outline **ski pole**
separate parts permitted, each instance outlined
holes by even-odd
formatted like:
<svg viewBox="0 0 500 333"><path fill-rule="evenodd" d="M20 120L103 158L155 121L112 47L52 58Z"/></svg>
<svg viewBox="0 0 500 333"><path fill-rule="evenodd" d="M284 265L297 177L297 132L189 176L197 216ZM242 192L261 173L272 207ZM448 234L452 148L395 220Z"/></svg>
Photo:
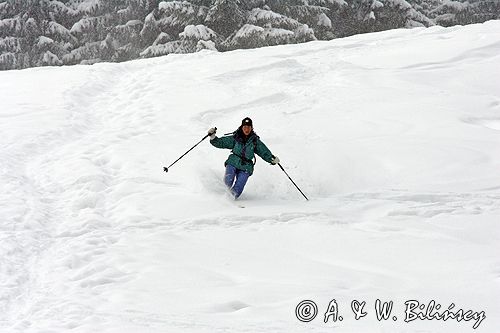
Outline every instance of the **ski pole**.
<svg viewBox="0 0 500 333"><path fill-rule="evenodd" d="M284 169L279 162L278 165L281 169L287 176L293 184L304 197L308 202L309 200L306 196L296 184Z"/></svg>
<svg viewBox="0 0 500 333"><path fill-rule="evenodd" d="M209 134L207 134L197 143L187 151L171 164L167 167L165 167L163 168L165 172L168 172L168 169L181 159L192 150L208 137L211 135ZM215 130L217 129L216 127Z"/></svg>

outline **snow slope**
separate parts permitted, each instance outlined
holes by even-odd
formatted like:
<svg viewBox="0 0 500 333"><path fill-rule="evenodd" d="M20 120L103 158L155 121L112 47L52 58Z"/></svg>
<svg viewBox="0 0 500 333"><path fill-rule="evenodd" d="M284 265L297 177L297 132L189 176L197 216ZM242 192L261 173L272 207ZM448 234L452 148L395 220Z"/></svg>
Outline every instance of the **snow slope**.
<svg viewBox="0 0 500 333"><path fill-rule="evenodd" d="M472 332L475 321L417 320L405 323L405 300L431 301L487 315L476 331L497 333L500 326L500 232L500 21L463 27L396 30L329 41L223 53L203 52L122 63L0 72L0 332ZM204 142L165 173L161 170L203 137L209 127L218 126L220 134L233 131L245 115L253 118L256 131L311 200L306 202L279 168L259 160L241 199L244 210L226 198L222 183L223 163L228 153ZM299 322L294 311L301 300L315 300L320 314L310 323ZM374 309L375 300L394 301L391 319L378 321ZM335 299L344 321L322 322L330 300ZM350 301L366 301L367 316L355 321Z"/></svg>

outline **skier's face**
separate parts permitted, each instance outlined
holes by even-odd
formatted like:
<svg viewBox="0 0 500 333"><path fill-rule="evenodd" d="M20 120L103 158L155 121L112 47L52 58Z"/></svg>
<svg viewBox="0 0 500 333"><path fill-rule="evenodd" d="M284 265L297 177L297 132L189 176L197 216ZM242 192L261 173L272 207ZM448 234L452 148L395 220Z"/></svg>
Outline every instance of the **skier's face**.
<svg viewBox="0 0 500 333"><path fill-rule="evenodd" d="M252 126L251 126L246 125L242 126L242 129L243 133L247 136L251 133L252 129Z"/></svg>

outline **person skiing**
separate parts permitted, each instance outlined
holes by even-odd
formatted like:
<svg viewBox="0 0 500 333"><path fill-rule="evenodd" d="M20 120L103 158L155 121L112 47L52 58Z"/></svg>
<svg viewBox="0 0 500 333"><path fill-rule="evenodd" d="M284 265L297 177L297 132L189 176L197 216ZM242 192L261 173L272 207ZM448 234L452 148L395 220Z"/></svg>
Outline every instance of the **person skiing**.
<svg viewBox="0 0 500 333"><path fill-rule="evenodd" d="M241 195L248 179L253 173L255 162L255 153L270 164L275 165L280 162L279 158L272 153L253 130L253 124L251 119L247 117L242 120L241 126L234 132L230 135L224 136L220 138L216 136L216 128L212 128L207 131L210 138L210 142L214 147L222 149L231 149L231 153L225 163L226 170L225 171L224 182L236 200Z"/></svg>

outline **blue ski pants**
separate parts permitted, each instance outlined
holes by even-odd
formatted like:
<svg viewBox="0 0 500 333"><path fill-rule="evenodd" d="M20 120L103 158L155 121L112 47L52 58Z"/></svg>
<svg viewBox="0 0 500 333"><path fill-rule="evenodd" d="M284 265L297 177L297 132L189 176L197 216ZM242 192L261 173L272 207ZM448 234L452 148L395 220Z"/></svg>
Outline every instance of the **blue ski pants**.
<svg viewBox="0 0 500 333"><path fill-rule="evenodd" d="M226 185L234 196L237 199L241 194L249 177L250 176L248 172L238 169L233 166L228 164L226 168L224 179Z"/></svg>

